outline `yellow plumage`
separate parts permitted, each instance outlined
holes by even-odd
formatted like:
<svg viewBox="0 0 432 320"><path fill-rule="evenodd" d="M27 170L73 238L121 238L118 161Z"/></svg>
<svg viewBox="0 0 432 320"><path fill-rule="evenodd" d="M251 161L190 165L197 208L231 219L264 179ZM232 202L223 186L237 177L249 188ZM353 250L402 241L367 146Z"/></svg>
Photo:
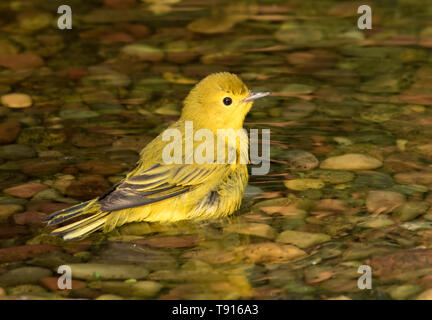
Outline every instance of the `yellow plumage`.
<svg viewBox="0 0 432 320"><path fill-rule="evenodd" d="M142 221L153 222L172 222L188 219L197 220L227 216L239 208L248 178L247 165L240 162L240 156L246 156L248 149L246 133L242 133L238 136L239 140L233 139L234 143L228 144L223 152L227 152L231 148L235 151L237 160L233 163L195 163L186 152L185 133L186 122L193 123L193 132L202 129L208 129L215 137L219 129L242 129L245 116L251 108L253 100L268 93L252 93L236 75L224 72L210 75L197 84L186 97L180 119L168 128L178 130L181 134L181 141L183 153L181 164L167 164L163 157L163 151L169 142L164 140L162 134L157 137L142 150L136 167L118 184L105 194L97 198L57 212L45 218L49 225L54 225L79 216L87 216L80 220L54 230L53 233L62 236L65 240L78 239L98 230L107 232L126 223ZM193 150L202 142L193 141ZM215 160L219 151L214 151Z"/></svg>

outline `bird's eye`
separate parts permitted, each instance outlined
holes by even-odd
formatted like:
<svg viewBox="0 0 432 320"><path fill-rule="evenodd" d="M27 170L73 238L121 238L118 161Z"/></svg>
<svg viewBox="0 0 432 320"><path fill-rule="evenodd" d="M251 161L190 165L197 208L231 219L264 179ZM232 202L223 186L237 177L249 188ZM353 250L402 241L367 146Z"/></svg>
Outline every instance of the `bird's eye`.
<svg viewBox="0 0 432 320"><path fill-rule="evenodd" d="M230 97L226 97L223 99L223 103L227 106L232 104L232 99Z"/></svg>

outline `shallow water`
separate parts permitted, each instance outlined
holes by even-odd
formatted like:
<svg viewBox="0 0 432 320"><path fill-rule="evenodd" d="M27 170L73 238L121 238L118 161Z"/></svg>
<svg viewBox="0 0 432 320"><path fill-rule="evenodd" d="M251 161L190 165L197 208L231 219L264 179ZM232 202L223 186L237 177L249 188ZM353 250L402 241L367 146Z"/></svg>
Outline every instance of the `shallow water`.
<svg viewBox="0 0 432 320"><path fill-rule="evenodd" d="M73 14L72 30L57 29L58 1L19 0L0 3L0 117L0 298L39 298L238 299L407 299L432 298L432 167L432 109L432 8L426 0L381 1L372 5L372 30L358 30L358 1L238 1L137 1L133 0L69 1ZM238 74L252 90L271 90L274 95L256 102L246 121L246 128L271 129L271 171L265 176L252 176L240 211L230 218L196 223L186 222L169 225L138 223L126 225L108 234L96 233L81 241L65 242L48 234L50 230L39 221L45 215L104 193L133 167L143 146L179 117L181 101L196 81L215 71L228 71ZM57 268L61 265L72 266L72 290L57 290ZM372 273L372 289L360 289L358 267L368 265ZM27 95L11 98L10 92Z"/></svg>

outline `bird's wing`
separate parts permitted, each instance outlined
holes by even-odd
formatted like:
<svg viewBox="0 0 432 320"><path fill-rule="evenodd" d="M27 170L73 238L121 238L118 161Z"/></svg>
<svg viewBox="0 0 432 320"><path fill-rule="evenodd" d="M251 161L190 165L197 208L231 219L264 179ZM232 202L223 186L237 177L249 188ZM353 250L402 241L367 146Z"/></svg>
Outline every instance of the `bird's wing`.
<svg viewBox="0 0 432 320"><path fill-rule="evenodd" d="M141 206L177 196L193 189L214 175L222 174L226 168L224 164L183 165L165 165L157 164L150 168L139 172L128 177L105 194L100 197L98 201L101 205L101 211L112 211Z"/></svg>

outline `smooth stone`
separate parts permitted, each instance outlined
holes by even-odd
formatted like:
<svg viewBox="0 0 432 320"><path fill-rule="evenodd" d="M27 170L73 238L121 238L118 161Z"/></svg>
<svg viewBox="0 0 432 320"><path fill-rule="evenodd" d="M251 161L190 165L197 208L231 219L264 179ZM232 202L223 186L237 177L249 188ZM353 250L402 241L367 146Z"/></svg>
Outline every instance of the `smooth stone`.
<svg viewBox="0 0 432 320"><path fill-rule="evenodd" d="M0 144L10 144L14 142L17 138L19 134L21 129L21 124L17 121L13 120L9 120L2 123L0 123Z"/></svg>
<svg viewBox="0 0 432 320"><path fill-rule="evenodd" d="M284 104L281 112L281 116L285 119L294 120L303 118L307 116L312 113L316 109L316 105L308 101L300 101L291 103L288 104Z"/></svg>
<svg viewBox="0 0 432 320"><path fill-rule="evenodd" d="M414 172L409 172L399 173L394 176L395 181L400 184L413 184L424 185L428 185L432 184L432 172L412 171Z"/></svg>
<svg viewBox="0 0 432 320"><path fill-rule="evenodd" d="M357 293L359 289L357 283L357 279L352 279L346 276L341 276L337 277L331 278L320 283L320 288L324 290L329 291L333 293L348 292L353 293Z"/></svg>
<svg viewBox="0 0 432 320"><path fill-rule="evenodd" d="M99 296L94 300L123 300L124 298L120 296L112 294L103 294Z"/></svg>
<svg viewBox="0 0 432 320"><path fill-rule="evenodd" d="M158 248L179 248L194 247L201 243L202 240L201 237L195 234L189 234L177 236L165 236L147 237L143 239L141 238L131 239L134 235L127 235L123 235L125 241L132 242L136 244L145 245Z"/></svg>
<svg viewBox="0 0 432 320"><path fill-rule="evenodd" d="M94 197L99 196L107 191L111 187L108 183L102 176L98 175L88 175L84 176L80 176L77 180L73 180L69 186L66 190L66 195L81 200L88 200Z"/></svg>
<svg viewBox="0 0 432 320"><path fill-rule="evenodd" d="M59 174L58 173L57 178L52 185L53 188L59 190L62 194L66 193L67 188L68 188L75 179L76 178L72 175L68 174Z"/></svg>
<svg viewBox="0 0 432 320"><path fill-rule="evenodd" d="M180 115L180 111L178 110L177 106L171 104L167 104L169 105L166 105L156 109L154 112L157 114L162 115L174 116L178 116Z"/></svg>
<svg viewBox="0 0 432 320"><path fill-rule="evenodd" d="M432 289L428 289L424 291L416 297L416 300L432 300Z"/></svg>
<svg viewBox="0 0 432 320"><path fill-rule="evenodd" d="M422 291L422 287L418 285L417 285L405 284L407 285L393 286L390 287L386 290L394 300L405 300L410 298L418 294Z"/></svg>
<svg viewBox="0 0 432 320"><path fill-rule="evenodd" d="M250 260L255 263L275 263L288 262L298 260L307 256L306 252L293 245L281 245L276 243L270 242L261 243L253 244L247 246L244 251L245 256Z"/></svg>
<svg viewBox="0 0 432 320"><path fill-rule="evenodd" d="M162 269L169 265L176 269L177 265L177 260L167 250L159 249L152 249L147 246L133 245L129 242L109 242L107 248L99 254L98 261L110 264L116 264L135 263L151 270L155 270ZM119 231L123 231L135 227L141 226L145 223L132 223L120 228ZM155 231L148 230L145 234L149 234Z"/></svg>
<svg viewBox="0 0 432 320"><path fill-rule="evenodd" d="M289 283L283 287L283 290L289 293L294 293L304 295L312 294L318 290L316 287L312 286L306 285L302 282L292 282L290 283Z"/></svg>
<svg viewBox="0 0 432 320"><path fill-rule="evenodd" d="M141 266L135 265L111 265L95 263L82 263L80 264L70 264L69 266L71 267L73 276L75 278L87 280L109 279L110 280L124 280L132 278L137 279L141 279L147 277L149 271Z"/></svg>
<svg viewBox="0 0 432 320"><path fill-rule="evenodd" d="M39 159L32 159L24 160L21 164L20 168L22 172L30 176L41 177L53 175L61 171L66 165L62 160L38 158Z"/></svg>
<svg viewBox="0 0 432 320"><path fill-rule="evenodd" d="M128 86L131 82L130 78L126 75L108 68L102 67L90 67L89 70L91 74L86 76L81 79L83 86L87 86L92 87L90 86L101 87L124 87Z"/></svg>
<svg viewBox="0 0 432 320"><path fill-rule="evenodd" d="M366 200L366 206L368 211L372 213L378 210L385 213L392 212L396 208L401 205L406 201L404 196L398 192L381 190L373 190L368 193Z"/></svg>
<svg viewBox="0 0 432 320"><path fill-rule="evenodd" d="M15 54L19 52L19 47L14 44L6 39L0 39L0 55L3 54Z"/></svg>
<svg viewBox="0 0 432 320"><path fill-rule="evenodd" d="M45 226L45 224L42 220L46 215L45 213L34 211L26 211L28 212L18 213L13 215L13 221L18 225L26 225L41 226Z"/></svg>
<svg viewBox="0 0 432 320"><path fill-rule="evenodd" d="M346 183L351 181L355 179L355 175L354 173L349 171L329 170L318 169L310 172L308 172L306 176L309 178L317 178L321 180L326 183L335 184L341 184Z"/></svg>
<svg viewBox="0 0 432 320"><path fill-rule="evenodd" d="M295 179L284 181L284 185L289 189L298 191L302 191L310 189L320 189L324 187L325 185L323 181L319 179L316 179L305 178L301 179Z"/></svg>
<svg viewBox="0 0 432 320"><path fill-rule="evenodd" d="M63 200L62 194L58 191L54 189L49 188L39 192L32 197L32 200Z"/></svg>
<svg viewBox="0 0 432 320"><path fill-rule="evenodd" d="M244 194L244 198L247 199L252 199L259 195L263 193L263 190L260 188L256 186L248 184L245 189Z"/></svg>
<svg viewBox="0 0 432 320"><path fill-rule="evenodd" d="M22 130L18 139L18 143L26 145L35 145L45 147L49 147L57 145L62 143L66 140L66 136L64 132L60 131L49 130L49 129L42 127L37 127L33 126L31 127L25 128Z"/></svg>
<svg viewBox="0 0 432 320"><path fill-rule="evenodd" d="M131 44L124 46L121 50L122 52L128 55L136 57L144 61L157 62L161 61L164 57L164 53L158 48L150 46L144 44L134 43L135 44Z"/></svg>
<svg viewBox="0 0 432 320"><path fill-rule="evenodd" d="M235 21L226 18L216 17L204 17L193 21L187 25L187 29L196 33L211 34L223 33L228 31L235 25Z"/></svg>
<svg viewBox="0 0 432 320"><path fill-rule="evenodd" d="M48 188L49 187L44 184L43 184L36 182L32 182L20 185L9 188L3 190L3 192L12 196L22 198L30 198L36 194Z"/></svg>
<svg viewBox="0 0 432 320"><path fill-rule="evenodd" d="M42 58L36 54L32 52L24 52L26 53L8 54L0 54L0 66L12 69L13 70L19 70L32 68L39 67L43 66L44 62Z"/></svg>
<svg viewBox="0 0 432 320"><path fill-rule="evenodd" d="M370 108L365 110L366 111L361 112L361 117L366 120L374 122L378 122L378 123L390 120L391 119L401 115L403 113L403 109L400 107L396 105L388 104L377 104Z"/></svg>
<svg viewBox="0 0 432 320"><path fill-rule="evenodd" d="M290 150L283 154L280 160L288 161L288 168L291 170L295 170L302 171L309 170L313 169L318 166L319 162L317 158L311 153L303 150L299 150L293 149L295 150Z"/></svg>
<svg viewBox="0 0 432 320"><path fill-rule="evenodd" d="M23 30L33 31L40 30L46 28L52 24L53 24L53 17L51 14L44 12L25 12L19 15L18 16L18 21L20 28L25 29Z"/></svg>
<svg viewBox="0 0 432 320"><path fill-rule="evenodd" d="M276 240L278 242L293 244L303 249L318 244L329 241L331 238L329 235L321 233L315 233L305 232L290 230L286 230L281 233Z"/></svg>
<svg viewBox="0 0 432 320"><path fill-rule="evenodd" d="M394 186L394 182L391 176L388 174L380 172L374 172L370 173L362 174L358 175L353 184L354 189L390 189Z"/></svg>
<svg viewBox="0 0 432 320"><path fill-rule="evenodd" d="M82 119L98 117L99 115L99 113L94 111L88 110L62 110L59 114L60 117L64 119Z"/></svg>
<svg viewBox="0 0 432 320"><path fill-rule="evenodd" d="M268 239L273 239L275 238L277 233L276 232L272 227L266 224L260 223L241 223L239 224L233 224L227 225L224 229L225 231L238 233L241 234L257 236L262 237Z"/></svg>
<svg viewBox="0 0 432 320"><path fill-rule="evenodd" d="M236 255L232 252L227 251L218 249L205 249L203 250L189 251L182 255L181 258L192 259L198 259L205 262L211 264L219 264L217 265L228 263L233 261L236 259Z"/></svg>
<svg viewBox="0 0 432 320"><path fill-rule="evenodd" d="M88 161L82 162L77 164L77 168L81 171L87 173L105 175L115 174L120 172L126 168L122 165L116 162L104 161L105 160L100 161L96 160L90 160Z"/></svg>
<svg viewBox="0 0 432 320"><path fill-rule="evenodd" d="M358 154L352 153L354 154L347 154L328 158L321 163L320 168L324 169L341 170L362 170L375 169L381 167L383 163L379 160L370 156L362 154Z"/></svg>
<svg viewBox="0 0 432 320"><path fill-rule="evenodd" d="M380 216L368 218L368 219L358 224L360 227L367 228L375 229L387 227L393 225L395 222L387 216L381 215Z"/></svg>
<svg viewBox="0 0 432 320"><path fill-rule="evenodd" d="M42 293L46 293L46 290L42 287L38 285L26 284L22 284L24 285L19 285L8 289L8 295L13 296L34 295L38 296L37 295Z"/></svg>
<svg viewBox="0 0 432 320"><path fill-rule="evenodd" d="M16 204L0 204L0 223L2 223L6 222L11 215L15 213L20 212L23 210L23 206Z"/></svg>
<svg viewBox="0 0 432 320"><path fill-rule="evenodd" d="M30 96L26 94L16 93L12 93L4 95L0 99L2 104L3 105L10 108L26 108L31 106L32 104L32 100Z"/></svg>
<svg viewBox="0 0 432 320"><path fill-rule="evenodd" d="M13 262L25 260L32 258L45 253L56 251L56 252L61 251L59 247L51 245L23 245L19 246L16 246L4 248L0 248L0 262Z"/></svg>
<svg viewBox="0 0 432 320"><path fill-rule="evenodd" d="M432 229L432 222L430 221L414 221L410 222L406 222L400 225L403 228L412 231L416 231L424 229ZM430 217L426 217L428 216L426 215L423 217L427 220L429 220Z"/></svg>
<svg viewBox="0 0 432 320"><path fill-rule="evenodd" d="M34 284L38 283L40 279L52 276L52 271L48 269L44 268L36 267L22 267L20 268L14 269L6 272L6 273L0 275L0 286L10 287L25 284Z"/></svg>
<svg viewBox="0 0 432 320"><path fill-rule="evenodd" d="M402 221L409 221L414 219L423 214L428 210L430 206L427 202L419 201L408 201L400 206L394 210L393 215L393 216L398 218Z"/></svg>
<svg viewBox="0 0 432 320"><path fill-rule="evenodd" d="M387 75L380 75L375 78L364 83L360 87L360 91L371 93L397 93L401 90L400 81L394 74L389 74L391 75L385 74Z"/></svg>
<svg viewBox="0 0 432 320"><path fill-rule="evenodd" d="M102 291L127 297L151 298L155 296L162 288L161 284L155 281L139 281L130 283L118 281L97 281L89 283L89 287L94 289L98 289Z"/></svg>
<svg viewBox="0 0 432 320"><path fill-rule="evenodd" d="M35 150L31 147L26 145L18 144L9 144L11 145L6 145L0 146L0 159L14 160L32 158L36 156L36 154Z"/></svg>
<svg viewBox="0 0 432 320"><path fill-rule="evenodd" d="M295 199L295 200L287 198L277 198L261 201L254 205L251 209L252 211L257 210L263 211L267 214L271 215L276 214L281 214L287 217L294 218L302 218L306 216L308 211L313 207L314 201L306 199Z"/></svg>

